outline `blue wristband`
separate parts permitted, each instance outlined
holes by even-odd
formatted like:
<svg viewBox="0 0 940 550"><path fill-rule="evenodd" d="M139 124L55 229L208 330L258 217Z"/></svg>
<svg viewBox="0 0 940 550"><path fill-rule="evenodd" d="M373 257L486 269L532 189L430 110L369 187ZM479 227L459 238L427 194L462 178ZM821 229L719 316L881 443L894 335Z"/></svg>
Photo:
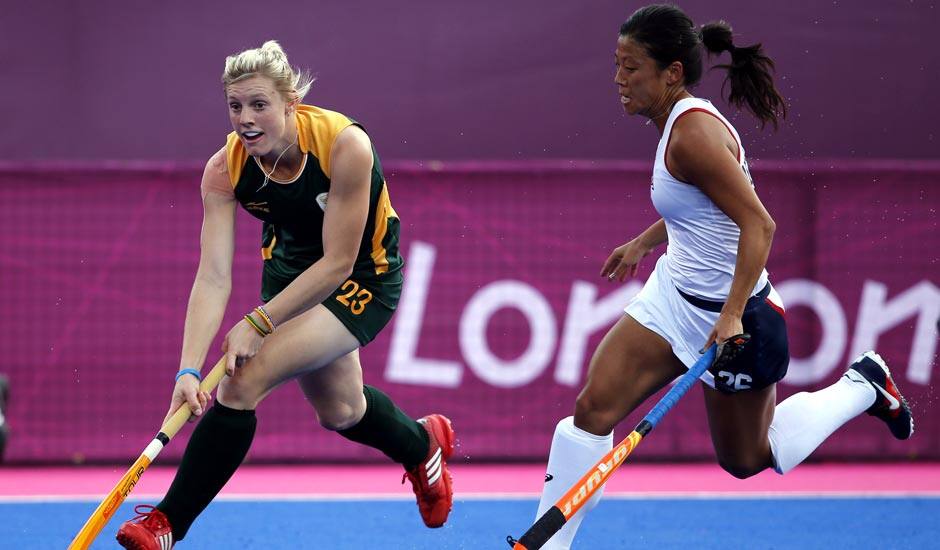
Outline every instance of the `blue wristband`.
<svg viewBox="0 0 940 550"><path fill-rule="evenodd" d="M188 368L179 371L176 375L176 381L178 381L183 375L190 374L196 377L198 381L202 381L201 374L198 370L192 368Z"/></svg>

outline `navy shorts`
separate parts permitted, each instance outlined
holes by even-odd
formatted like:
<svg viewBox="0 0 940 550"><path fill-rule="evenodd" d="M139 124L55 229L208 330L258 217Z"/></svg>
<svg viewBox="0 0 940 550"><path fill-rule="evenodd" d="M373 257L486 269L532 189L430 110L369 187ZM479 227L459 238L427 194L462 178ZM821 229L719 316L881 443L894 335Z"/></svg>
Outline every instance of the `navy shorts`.
<svg viewBox="0 0 940 550"><path fill-rule="evenodd" d="M742 318L743 331L752 337L737 357L719 370L713 366L710 371L714 376L715 388L725 393L734 393L738 391L763 389L781 380L786 374L789 362L788 339L784 311L780 305L774 304L768 297L772 286L768 283L760 292L748 300ZM681 296L693 306L713 312L720 312L724 304L695 297L677 289Z"/></svg>

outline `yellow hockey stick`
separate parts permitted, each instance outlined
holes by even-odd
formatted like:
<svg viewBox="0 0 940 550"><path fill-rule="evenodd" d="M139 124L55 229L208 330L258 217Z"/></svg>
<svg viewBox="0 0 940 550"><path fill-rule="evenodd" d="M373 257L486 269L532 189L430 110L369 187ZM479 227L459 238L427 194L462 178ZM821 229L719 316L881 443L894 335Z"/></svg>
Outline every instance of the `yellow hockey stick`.
<svg viewBox="0 0 940 550"><path fill-rule="evenodd" d="M158 433L135 462L92 514L67 548L71 550L86 550L125 500L150 464L187 421L191 414L190 408L184 403L163 425ZM225 361L224 356L211 370L200 383L200 391L209 392L213 391L225 374Z"/></svg>

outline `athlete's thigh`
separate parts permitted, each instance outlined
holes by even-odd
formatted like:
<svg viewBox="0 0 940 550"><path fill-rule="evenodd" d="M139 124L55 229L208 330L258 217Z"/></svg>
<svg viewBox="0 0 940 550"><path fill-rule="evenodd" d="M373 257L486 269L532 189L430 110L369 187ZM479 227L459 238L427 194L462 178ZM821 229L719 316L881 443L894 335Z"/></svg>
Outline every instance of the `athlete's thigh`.
<svg viewBox="0 0 940 550"><path fill-rule="evenodd" d="M306 399L313 405L319 415L324 418L334 416L344 417L353 411L364 412L365 402L363 391L363 382L362 373L358 350L354 350L323 367L298 377L297 382Z"/></svg>
<svg viewBox="0 0 940 550"><path fill-rule="evenodd" d="M358 349L360 343L331 312L320 304L280 326L275 332L266 338L259 353L237 369L234 377L223 379L220 389L220 399L224 400L228 390L240 392L239 401L261 401L274 387L287 380L321 368Z"/></svg>
<svg viewBox="0 0 940 550"><path fill-rule="evenodd" d="M768 431L773 418L776 401L775 383L786 375L789 359L789 351L786 324L779 295L772 288L764 299L750 299L741 320L745 331L751 335L751 339L737 357L724 367L728 371L715 378L717 389L705 387L705 400L712 439L719 461L724 464L748 467L745 472L760 467L762 460L770 458ZM738 390L738 380L743 377L747 384L743 389Z"/></svg>
<svg viewBox="0 0 940 550"><path fill-rule="evenodd" d="M646 399L687 370L680 360L674 355L668 342L658 334L642 325L629 315L624 315L605 336L592 357L587 382L579 397L579 409L587 408L601 415L600 421L614 426Z"/></svg>
<svg viewBox="0 0 940 550"><path fill-rule="evenodd" d="M705 404L712 439L719 461L740 464L753 464L757 459L769 458L770 449L768 435L769 426L773 419L776 400L775 383L759 390L724 393L704 385Z"/></svg>

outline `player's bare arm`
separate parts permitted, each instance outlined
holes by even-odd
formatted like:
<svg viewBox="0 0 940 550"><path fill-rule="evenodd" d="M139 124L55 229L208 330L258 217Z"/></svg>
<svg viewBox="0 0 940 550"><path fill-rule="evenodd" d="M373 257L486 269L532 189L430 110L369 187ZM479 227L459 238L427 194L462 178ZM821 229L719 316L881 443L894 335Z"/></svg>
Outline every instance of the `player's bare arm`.
<svg viewBox="0 0 940 550"><path fill-rule="evenodd" d="M730 291L717 327L718 337L721 341L741 332L740 319L747 301L767 261L775 228L774 222L762 204L737 159L737 144L722 122L708 113L692 112L677 121L673 131L666 163L676 177L693 183L740 228L740 234L735 272ZM714 338L713 334L705 346Z"/></svg>
<svg viewBox="0 0 940 550"><path fill-rule="evenodd" d="M356 126L349 126L337 135L331 159L332 179L323 227L324 257L315 263L266 305L267 310L274 319L283 322L294 317L321 302L350 276L359 249L361 237L368 217L369 195L369 186L373 162L371 144L366 133Z"/></svg>

